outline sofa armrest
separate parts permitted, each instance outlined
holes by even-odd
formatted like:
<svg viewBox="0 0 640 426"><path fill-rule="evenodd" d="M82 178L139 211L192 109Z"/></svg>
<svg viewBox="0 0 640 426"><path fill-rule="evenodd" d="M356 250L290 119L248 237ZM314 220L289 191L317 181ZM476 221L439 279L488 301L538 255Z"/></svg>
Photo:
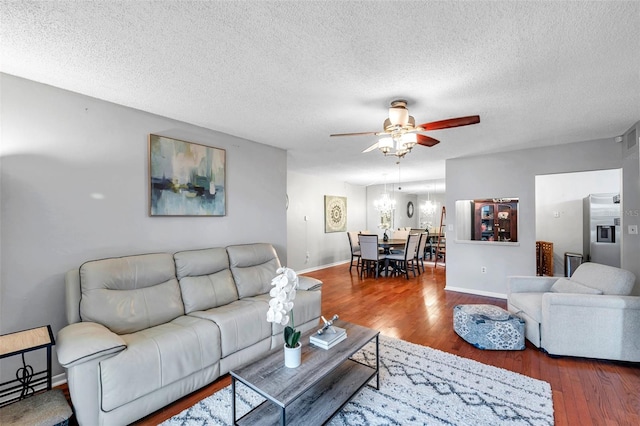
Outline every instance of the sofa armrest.
<svg viewBox="0 0 640 426"><path fill-rule="evenodd" d="M640 296L601 295L556 293L547 293L542 296L541 346L551 354L636 362L640 362Z"/></svg>
<svg viewBox="0 0 640 426"><path fill-rule="evenodd" d="M507 294L514 293L549 292L554 283L558 280L559 277L541 276L510 276L508 279Z"/></svg>
<svg viewBox="0 0 640 426"><path fill-rule="evenodd" d="M317 279L311 277L303 276L298 276L299 284L299 289L304 290L310 291L314 290L318 290L322 287L323 283L323 282Z"/></svg>
<svg viewBox="0 0 640 426"><path fill-rule="evenodd" d="M65 368L69 368L96 358L114 354L120 352L126 348L126 343L122 338L101 324L90 322L81 322L68 325L58 332L56 350L59 362Z"/></svg>

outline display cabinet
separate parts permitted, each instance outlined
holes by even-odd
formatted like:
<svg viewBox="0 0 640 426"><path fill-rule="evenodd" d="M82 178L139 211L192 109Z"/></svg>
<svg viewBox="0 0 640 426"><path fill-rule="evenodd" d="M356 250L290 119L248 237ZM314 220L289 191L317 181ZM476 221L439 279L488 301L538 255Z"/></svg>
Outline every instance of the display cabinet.
<svg viewBox="0 0 640 426"><path fill-rule="evenodd" d="M511 199L495 199L491 200L474 200L473 204L474 218L473 227L474 236L473 240L507 242L517 242L517 223L518 201Z"/></svg>

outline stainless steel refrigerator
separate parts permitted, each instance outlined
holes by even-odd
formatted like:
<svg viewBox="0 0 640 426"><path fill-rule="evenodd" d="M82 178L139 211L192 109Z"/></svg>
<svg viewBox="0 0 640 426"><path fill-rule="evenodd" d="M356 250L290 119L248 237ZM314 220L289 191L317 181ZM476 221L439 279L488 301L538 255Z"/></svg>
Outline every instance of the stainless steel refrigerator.
<svg viewBox="0 0 640 426"><path fill-rule="evenodd" d="M601 194L591 194L583 199L583 224L584 228L583 241L584 259L593 262L618 267L621 265L621 230L620 221L621 211L619 194L611 193L605 193Z"/></svg>

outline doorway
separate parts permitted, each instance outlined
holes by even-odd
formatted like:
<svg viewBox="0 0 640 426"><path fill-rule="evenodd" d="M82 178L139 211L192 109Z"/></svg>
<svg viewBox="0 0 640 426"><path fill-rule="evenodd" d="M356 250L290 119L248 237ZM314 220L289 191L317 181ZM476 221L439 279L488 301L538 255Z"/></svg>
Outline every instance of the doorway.
<svg viewBox="0 0 640 426"><path fill-rule="evenodd" d="M535 225L536 241L545 241L553 243L554 276L564 276L564 252L582 254L584 229L583 222L583 199L591 194L606 193L615 193L620 194L622 174L620 169L541 175L535 176Z"/></svg>

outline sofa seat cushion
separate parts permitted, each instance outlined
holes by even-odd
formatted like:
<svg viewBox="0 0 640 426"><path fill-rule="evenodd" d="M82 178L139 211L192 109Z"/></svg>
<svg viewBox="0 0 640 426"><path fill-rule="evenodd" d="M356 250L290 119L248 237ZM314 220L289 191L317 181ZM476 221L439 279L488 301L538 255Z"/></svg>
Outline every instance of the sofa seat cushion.
<svg viewBox="0 0 640 426"><path fill-rule="evenodd" d="M509 303L514 309L515 316L521 311L526 313L528 317L532 318L538 323L542 323L542 296L545 294L541 292L539 293L511 293L509 297Z"/></svg>
<svg viewBox="0 0 640 426"><path fill-rule="evenodd" d="M630 295L633 289L636 277L632 272L615 267L590 262L586 262L579 266L571 277L571 281L575 281L592 288L601 290L604 295Z"/></svg>
<svg viewBox="0 0 640 426"><path fill-rule="evenodd" d="M321 291L297 291L293 310L294 326L303 324L320 317L321 315ZM253 300L262 302L268 304L271 298L269 294L261 295L244 299L245 300ZM270 334L275 335L283 332L284 327L278 323L268 323L271 325L272 329Z"/></svg>
<svg viewBox="0 0 640 426"><path fill-rule="evenodd" d="M220 360L220 336L218 328L208 321L193 317L181 316L168 323L134 333L121 336L127 345L126 349L115 356L100 362L101 408L105 411L110 411L199 371L214 364Z"/></svg>
<svg viewBox="0 0 640 426"><path fill-rule="evenodd" d="M226 305L204 311L196 311L189 314L189 315L211 321L219 327L221 339L221 357L224 358L238 351L253 345L271 336L271 323L266 321L266 316L268 308L268 303L260 300L239 300Z"/></svg>

